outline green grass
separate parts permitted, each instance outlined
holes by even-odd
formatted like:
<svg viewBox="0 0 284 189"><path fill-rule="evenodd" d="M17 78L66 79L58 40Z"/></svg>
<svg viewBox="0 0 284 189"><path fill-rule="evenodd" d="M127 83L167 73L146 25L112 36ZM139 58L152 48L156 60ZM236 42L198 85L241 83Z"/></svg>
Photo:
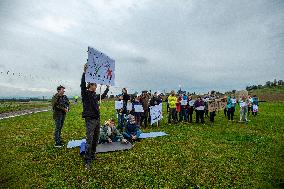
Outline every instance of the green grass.
<svg viewBox="0 0 284 189"><path fill-rule="evenodd" d="M284 103L261 103L259 115L255 118L249 117L250 123L246 124L228 122L221 111L212 126L206 118L206 125L194 124L184 124L170 125L166 124L166 115L162 121L160 128L153 127L143 131L164 131L170 135L167 136L149 139L144 139L140 142L136 142L134 147L128 151L99 154L102 160L94 163L89 172L84 171L83 161L79 154L79 149L55 149L53 139L54 126L51 112L39 113L0 121L1 161L0 188L192 188L282 188L284 181L284 144L283 140L284 132ZM67 117L62 134L65 141L84 138L85 134L84 121L81 117L82 106L73 106ZM101 124L108 118L115 117L114 102L103 102L101 109Z"/></svg>
<svg viewBox="0 0 284 189"><path fill-rule="evenodd" d="M1 102L0 105L0 114L3 113L15 111L22 110L32 109L39 108L44 108L49 106L52 104L49 102Z"/></svg>

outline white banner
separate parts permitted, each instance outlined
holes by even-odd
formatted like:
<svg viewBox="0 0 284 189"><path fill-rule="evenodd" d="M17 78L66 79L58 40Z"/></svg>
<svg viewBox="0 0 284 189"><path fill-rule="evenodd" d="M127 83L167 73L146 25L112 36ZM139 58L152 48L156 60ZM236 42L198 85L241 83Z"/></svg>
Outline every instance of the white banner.
<svg viewBox="0 0 284 189"><path fill-rule="evenodd" d="M162 113L162 103L158 104L160 105L150 106L151 125L157 122L163 118Z"/></svg>
<svg viewBox="0 0 284 189"><path fill-rule="evenodd" d="M87 63L88 67L86 71L85 80L87 82L95 83L99 84L108 85L114 85L115 75L115 61L106 55L99 51L91 47L88 47L88 61Z"/></svg>

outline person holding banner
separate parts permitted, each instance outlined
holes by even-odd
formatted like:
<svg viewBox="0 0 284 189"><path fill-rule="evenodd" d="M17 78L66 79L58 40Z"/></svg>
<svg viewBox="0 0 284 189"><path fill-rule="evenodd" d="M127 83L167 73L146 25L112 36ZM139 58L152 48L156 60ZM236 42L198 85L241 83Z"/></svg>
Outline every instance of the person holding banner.
<svg viewBox="0 0 284 189"><path fill-rule="evenodd" d="M197 99L194 104L194 105L196 112L196 123L200 123L199 122L200 119L202 124L206 123L204 121L204 112L205 106L204 102L199 95Z"/></svg>
<svg viewBox="0 0 284 189"><path fill-rule="evenodd" d="M241 99L239 100L240 110L240 122L242 122L244 116L246 122L248 122L247 116L248 114L248 108L249 100L243 95Z"/></svg>
<svg viewBox="0 0 284 189"><path fill-rule="evenodd" d="M169 125L172 121L172 119L175 124L177 120L176 113L176 105L177 99L175 95L175 91L171 91L171 95L168 98L169 108L168 121Z"/></svg>
<svg viewBox="0 0 284 189"><path fill-rule="evenodd" d="M144 123L144 128L147 128L148 124L149 107L149 103L150 97L148 93L146 92L148 91L142 91L141 101L142 107L143 105L143 110L144 112L142 113L141 120L141 126L143 126L143 121Z"/></svg>
<svg viewBox="0 0 284 189"><path fill-rule="evenodd" d="M181 121L188 121L186 122L190 121L188 119L188 115L186 114L188 114L187 110L188 106L188 96L184 93L182 94L181 107Z"/></svg>
<svg viewBox="0 0 284 189"><path fill-rule="evenodd" d="M98 145L100 130L100 115L99 100L105 98L109 90L109 86L108 85L104 92L101 96L97 94L96 95L97 84L95 83L90 83L86 86L85 78L85 74L88 66L85 63L84 70L84 71L82 75L81 84L81 93L83 105L83 109L82 116L85 120L86 128L86 143L85 164L85 169L89 169L90 167L91 162L95 159L96 149L97 143Z"/></svg>
<svg viewBox="0 0 284 189"><path fill-rule="evenodd" d="M137 96L134 101L133 104L134 113L133 113L135 117L135 121L138 126L140 127L141 125L141 115L142 111L140 110L141 111L137 111L138 108L135 108L140 106L141 107L142 105L140 101L140 96Z"/></svg>
<svg viewBox="0 0 284 189"><path fill-rule="evenodd" d="M187 120L189 120L189 123L192 123L192 119L193 115L192 117L194 110L194 102L191 95L190 97L189 95L188 99L187 114L188 118L187 116Z"/></svg>
<svg viewBox="0 0 284 189"><path fill-rule="evenodd" d="M227 104L226 109L227 107L227 113L228 119L229 121L233 121L234 111L233 112L234 109L231 98L231 96L228 96L227 99Z"/></svg>
<svg viewBox="0 0 284 189"><path fill-rule="evenodd" d="M254 95L253 98L252 102L253 108L252 114L253 116L257 116L258 108L258 99L256 95Z"/></svg>

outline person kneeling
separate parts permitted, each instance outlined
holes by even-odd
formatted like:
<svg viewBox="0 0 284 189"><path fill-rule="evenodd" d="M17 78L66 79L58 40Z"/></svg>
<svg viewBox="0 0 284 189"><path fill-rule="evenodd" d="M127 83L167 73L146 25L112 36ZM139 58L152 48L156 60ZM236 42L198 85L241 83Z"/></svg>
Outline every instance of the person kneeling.
<svg viewBox="0 0 284 189"><path fill-rule="evenodd" d="M114 120L110 119L109 120L105 122L104 126L101 127L100 132L100 136L99 143L107 143L118 142L125 143L129 142L127 140L123 138L123 136L116 128L114 122Z"/></svg>
<svg viewBox="0 0 284 189"><path fill-rule="evenodd" d="M126 125L125 130L123 134L124 138L131 142L133 142L139 140L139 135L140 137L141 132L138 125L135 122L135 117L133 115L129 115L129 120Z"/></svg>

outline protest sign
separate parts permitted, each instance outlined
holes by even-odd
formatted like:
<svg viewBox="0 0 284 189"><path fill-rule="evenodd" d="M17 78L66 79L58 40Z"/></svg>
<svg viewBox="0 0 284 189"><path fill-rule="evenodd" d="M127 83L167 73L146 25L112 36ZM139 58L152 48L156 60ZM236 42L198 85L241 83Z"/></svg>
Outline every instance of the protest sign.
<svg viewBox="0 0 284 189"><path fill-rule="evenodd" d="M208 111L210 112L217 111L219 107L217 102L215 101L209 101L208 106Z"/></svg>
<svg viewBox="0 0 284 189"><path fill-rule="evenodd" d="M180 101L182 106L188 105L187 104L187 100L182 100Z"/></svg>
<svg viewBox="0 0 284 189"><path fill-rule="evenodd" d="M163 118L162 113L162 103L158 104L160 105L151 106L150 108L151 124L151 125L157 122Z"/></svg>
<svg viewBox="0 0 284 189"><path fill-rule="evenodd" d="M142 105L134 105L135 112L144 112L143 107Z"/></svg>
<svg viewBox="0 0 284 189"><path fill-rule="evenodd" d="M192 100L188 102L189 106L194 106L195 100Z"/></svg>
<svg viewBox="0 0 284 189"><path fill-rule="evenodd" d="M123 108L123 101L115 101L115 109L118 110Z"/></svg>
<svg viewBox="0 0 284 189"><path fill-rule="evenodd" d="M127 111L131 111L133 107L132 108L132 103L131 102L127 102Z"/></svg>
<svg viewBox="0 0 284 189"><path fill-rule="evenodd" d="M103 53L91 47L88 47L88 58L87 65L88 65L85 76L85 81L87 82L100 84L107 85L114 85L115 73L115 61Z"/></svg>

